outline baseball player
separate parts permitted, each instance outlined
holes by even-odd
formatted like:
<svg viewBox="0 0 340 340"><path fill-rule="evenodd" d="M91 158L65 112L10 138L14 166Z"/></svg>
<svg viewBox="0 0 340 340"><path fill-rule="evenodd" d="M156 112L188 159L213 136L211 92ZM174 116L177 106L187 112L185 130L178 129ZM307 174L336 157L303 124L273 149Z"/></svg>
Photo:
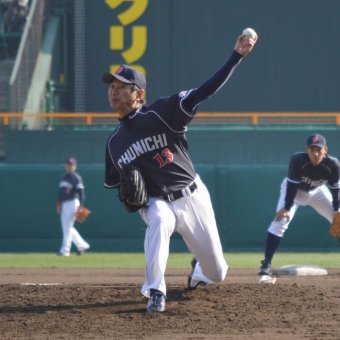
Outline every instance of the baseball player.
<svg viewBox="0 0 340 340"><path fill-rule="evenodd" d="M59 188L56 209L57 213L60 214L60 218L63 235L62 245L58 254L60 256L70 256L71 246L73 242L77 248L77 254L81 255L91 247L81 236L74 226L78 208L84 204L85 194L83 181L80 175L76 172L77 166L77 160L72 157L67 159L65 166L65 173L62 177L59 183Z"/></svg>
<svg viewBox="0 0 340 340"><path fill-rule="evenodd" d="M258 38L247 40L245 35L240 35L237 40L234 50L227 62L208 80L200 87L158 99L149 106L145 106L145 97L146 81L140 72L126 65L121 65L116 72L103 75L103 81L109 85L108 94L109 103L119 114L120 123L107 141L105 183L105 188L118 188L123 165L130 164L138 168L143 175L149 196L149 204L139 211L147 226L145 235L144 248L146 260L145 280L141 292L148 299L147 312L161 312L165 311L166 287L164 278L169 251L170 236L175 232L180 234L194 257L192 264L192 271L188 279L188 289L194 289L200 285L223 281L226 275L228 266L225 260L208 190L195 170L189 155L186 137L187 126L194 117L200 104L213 95L225 84L243 57L250 53Z"/></svg>
<svg viewBox="0 0 340 340"><path fill-rule="evenodd" d="M318 213L332 223L334 212L339 212L339 186L340 188L339 175L340 171L339 162L336 158L329 156L325 137L319 134L315 134L308 137L306 151L295 153L291 158L289 166L288 175L282 182L279 200L277 206L277 211L274 219L271 223L268 229L265 248L265 258L261 263L259 275L270 275L272 258L283 236L294 216L297 209L301 206L310 206L315 209Z"/></svg>

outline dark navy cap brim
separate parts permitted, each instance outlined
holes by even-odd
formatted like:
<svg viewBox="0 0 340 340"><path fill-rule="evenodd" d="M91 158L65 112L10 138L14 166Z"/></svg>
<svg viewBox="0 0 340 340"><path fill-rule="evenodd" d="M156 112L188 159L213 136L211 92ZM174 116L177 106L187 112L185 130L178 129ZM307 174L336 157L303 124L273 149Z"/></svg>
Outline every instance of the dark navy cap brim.
<svg viewBox="0 0 340 340"><path fill-rule="evenodd" d="M317 144L311 144L306 147L312 147L316 146L322 148L326 147L326 145L315 143Z"/></svg>
<svg viewBox="0 0 340 340"><path fill-rule="evenodd" d="M107 84L111 84L112 83L114 79L118 79L120 81L124 83L131 84L133 84L134 83L116 74L109 73L105 73L102 77L103 82Z"/></svg>

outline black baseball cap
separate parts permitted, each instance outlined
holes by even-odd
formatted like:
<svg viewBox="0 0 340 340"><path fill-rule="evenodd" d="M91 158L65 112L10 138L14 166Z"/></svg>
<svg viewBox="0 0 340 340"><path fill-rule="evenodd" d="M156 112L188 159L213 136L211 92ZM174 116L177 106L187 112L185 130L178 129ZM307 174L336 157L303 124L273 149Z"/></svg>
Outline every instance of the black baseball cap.
<svg viewBox="0 0 340 340"><path fill-rule="evenodd" d="M307 147L315 146L322 147L320 148L326 147L326 139L322 135L316 134L312 134L314 135L309 136L307 140Z"/></svg>
<svg viewBox="0 0 340 340"><path fill-rule="evenodd" d="M77 165L77 159L73 157L69 157L66 161L66 164L73 165Z"/></svg>
<svg viewBox="0 0 340 340"><path fill-rule="evenodd" d="M125 83L138 85L137 86L141 89L145 89L146 87L146 81L143 75L137 70L129 66L123 64L119 66L117 70L113 73L105 73L102 77L103 82L107 84L111 84L114 79L115 78Z"/></svg>

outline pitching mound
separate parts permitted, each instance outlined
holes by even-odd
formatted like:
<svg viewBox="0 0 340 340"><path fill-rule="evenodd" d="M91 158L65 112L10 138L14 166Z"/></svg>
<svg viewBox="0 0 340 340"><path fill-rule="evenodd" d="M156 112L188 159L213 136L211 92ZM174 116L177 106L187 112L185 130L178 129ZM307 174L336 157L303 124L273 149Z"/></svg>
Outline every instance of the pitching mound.
<svg viewBox="0 0 340 340"><path fill-rule="evenodd" d="M168 285L167 304L165 313L150 314L146 312L146 299L139 293L143 279L143 270L119 269L45 269L41 270L13 269L0 269L0 329L1 339L8 340L16 339L31 340L89 339L94 340L120 339L156 340L231 339L235 340L248 339L256 340L271 339L279 340L298 339L339 339L340 329L340 270L329 270L328 276L278 276L275 284L258 284L259 277L256 270L231 269L224 283L204 287L190 292L185 285L188 270L168 270L166 278Z"/></svg>

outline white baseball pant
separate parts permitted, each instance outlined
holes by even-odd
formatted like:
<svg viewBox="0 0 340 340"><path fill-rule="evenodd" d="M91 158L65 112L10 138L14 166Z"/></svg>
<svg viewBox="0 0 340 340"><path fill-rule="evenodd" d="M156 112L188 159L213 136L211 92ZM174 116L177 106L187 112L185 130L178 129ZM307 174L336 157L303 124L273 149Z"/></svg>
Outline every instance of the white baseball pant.
<svg viewBox="0 0 340 340"><path fill-rule="evenodd" d="M309 192L298 190L295 198L294 203L290 210L290 219L285 218L280 221L272 221L267 231L281 238L287 229L295 214L297 210L300 206L310 206L318 212L322 216L332 223L333 219L334 210L332 204L332 196L325 184ZM277 206L277 212L283 208L284 208L286 191L287 183L287 178L285 178L281 184L280 195L279 200Z"/></svg>
<svg viewBox="0 0 340 340"><path fill-rule="evenodd" d="M61 208L61 213L60 217L63 235L62 246L61 244L60 253L67 256L70 254L72 242L74 243L78 250L85 250L89 248L89 244L84 240L74 226L76 213L80 204L79 199L74 199L67 201L63 202Z"/></svg>
<svg viewBox="0 0 340 340"><path fill-rule="evenodd" d="M198 262L193 273L193 279L210 283L223 281L227 273L228 266L225 260L216 223L215 217L209 193L206 187L197 174L195 181L197 185L197 189L192 193L176 200L172 202L168 202L161 198L153 197L149 198L149 205L140 211L141 216L147 225L144 244L144 248L146 261L145 280L141 292L144 296L149 297L151 288L159 290L166 296L165 270L169 254L170 237L174 232L178 232Z"/></svg>

